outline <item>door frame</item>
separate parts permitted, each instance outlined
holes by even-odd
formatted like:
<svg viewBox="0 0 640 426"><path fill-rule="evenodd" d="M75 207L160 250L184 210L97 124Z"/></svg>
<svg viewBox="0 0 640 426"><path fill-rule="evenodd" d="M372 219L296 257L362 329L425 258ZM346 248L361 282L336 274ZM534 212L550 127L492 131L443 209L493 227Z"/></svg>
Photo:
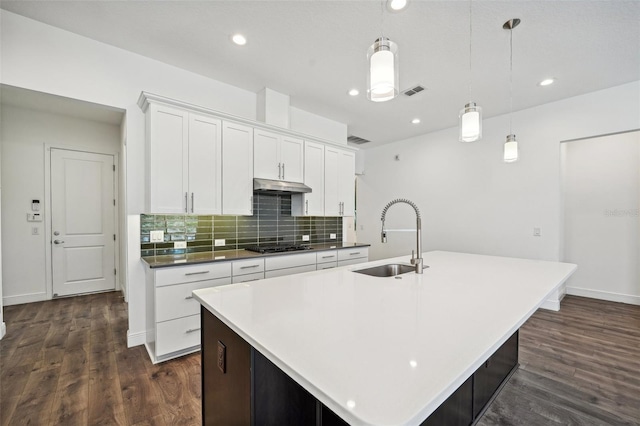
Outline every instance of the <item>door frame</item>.
<svg viewBox="0 0 640 426"><path fill-rule="evenodd" d="M44 168L44 205L43 212L45 216L44 224L45 242L45 264L46 296L47 300L51 300L53 296L52 248L51 243L52 221L51 206L51 149L56 149L114 156L114 163L116 170L114 173L114 197L116 201L114 208L114 230L116 237L116 242L114 245L114 263L116 271L115 278L115 291L121 291L120 278L120 240L122 237L120 230L120 209L119 176L120 165L119 158L119 152L115 150L103 149L97 149L93 147L86 147L74 145L65 145L44 143L44 157L45 161Z"/></svg>

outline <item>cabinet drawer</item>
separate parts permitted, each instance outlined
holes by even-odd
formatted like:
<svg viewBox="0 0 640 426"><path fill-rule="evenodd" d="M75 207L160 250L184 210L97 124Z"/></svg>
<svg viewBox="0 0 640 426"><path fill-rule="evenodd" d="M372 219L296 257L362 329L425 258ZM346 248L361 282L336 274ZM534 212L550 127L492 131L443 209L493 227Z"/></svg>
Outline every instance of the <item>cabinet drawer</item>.
<svg viewBox="0 0 640 426"><path fill-rule="evenodd" d="M265 272L258 272L256 273L243 275L235 276L232 279L232 283L237 284L235 283L240 283L259 280L265 278L264 273Z"/></svg>
<svg viewBox="0 0 640 426"><path fill-rule="evenodd" d="M156 340L155 344L156 352L156 357L160 357L167 354L178 351L185 350L192 347L200 345L200 314L158 323L156 327Z"/></svg>
<svg viewBox="0 0 640 426"><path fill-rule="evenodd" d="M211 280L197 281L197 282L164 286L156 289L156 322L159 322L197 314L200 308L200 304L192 296L192 291L198 289L223 285L232 283L230 277L225 277Z"/></svg>
<svg viewBox="0 0 640 426"><path fill-rule="evenodd" d="M338 261L342 261L359 258L368 258L368 247L361 247L357 248L338 250Z"/></svg>
<svg viewBox="0 0 640 426"><path fill-rule="evenodd" d="M338 262L335 260L331 262L322 263L318 263L316 268L317 270L321 270L335 268L338 266Z"/></svg>
<svg viewBox="0 0 640 426"><path fill-rule="evenodd" d="M338 266L345 266L358 264L363 263L365 263L369 260L366 258L352 258L354 259L349 259L341 261L338 261Z"/></svg>
<svg viewBox="0 0 640 426"><path fill-rule="evenodd" d="M232 270L233 276L251 274L264 271L264 267L265 263L263 258L256 259L251 259L239 261L234 261L232 264Z"/></svg>
<svg viewBox="0 0 640 426"><path fill-rule="evenodd" d="M324 251L316 253L316 263L320 264L321 263L336 262L338 259L338 252L337 250L334 250L330 251Z"/></svg>
<svg viewBox="0 0 640 426"><path fill-rule="evenodd" d="M311 265L300 266L291 268L280 269L271 271L265 271L265 278L277 277L295 274L306 272L315 271L316 267L315 263Z"/></svg>
<svg viewBox="0 0 640 426"><path fill-rule="evenodd" d="M231 276L231 266L230 262L219 262L217 263L206 263L195 265L165 268L159 269L155 271L155 281L156 287L182 283L192 282Z"/></svg>
<svg viewBox="0 0 640 426"><path fill-rule="evenodd" d="M314 265L315 270L316 258L316 252L312 253L308 253L291 255L286 255L269 257L265 259L265 270L270 271L279 269L290 268L307 265Z"/></svg>

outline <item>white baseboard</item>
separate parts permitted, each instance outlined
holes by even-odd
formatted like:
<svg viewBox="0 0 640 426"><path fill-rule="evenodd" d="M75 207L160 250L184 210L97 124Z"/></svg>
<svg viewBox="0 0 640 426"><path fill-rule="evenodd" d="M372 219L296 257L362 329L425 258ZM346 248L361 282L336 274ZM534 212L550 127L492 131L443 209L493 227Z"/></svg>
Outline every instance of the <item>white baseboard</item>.
<svg viewBox="0 0 640 426"><path fill-rule="evenodd" d="M6 334L6 326L5 322L2 322L0 325L0 341Z"/></svg>
<svg viewBox="0 0 640 426"><path fill-rule="evenodd" d="M559 311L560 309L560 300L554 299L548 299L544 301L540 307L542 309L550 310L555 311Z"/></svg>
<svg viewBox="0 0 640 426"><path fill-rule="evenodd" d="M22 304L26 303L30 303L48 300L46 292L40 293L34 293L22 295L12 296L3 296L3 305L6 306Z"/></svg>
<svg viewBox="0 0 640 426"><path fill-rule="evenodd" d="M133 333L128 330L127 335L127 344L128 348L145 344L146 342L146 331L139 332Z"/></svg>
<svg viewBox="0 0 640 426"><path fill-rule="evenodd" d="M640 305L640 296L623 294L582 288L576 287L571 287L567 286L566 290L568 295L572 295L591 298L615 302L618 302L636 305Z"/></svg>
<svg viewBox="0 0 640 426"><path fill-rule="evenodd" d="M122 293L124 297L124 301L127 302L128 302L128 297L126 290L126 285L123 283L121 283L120 286L120 290Z"/></svg>

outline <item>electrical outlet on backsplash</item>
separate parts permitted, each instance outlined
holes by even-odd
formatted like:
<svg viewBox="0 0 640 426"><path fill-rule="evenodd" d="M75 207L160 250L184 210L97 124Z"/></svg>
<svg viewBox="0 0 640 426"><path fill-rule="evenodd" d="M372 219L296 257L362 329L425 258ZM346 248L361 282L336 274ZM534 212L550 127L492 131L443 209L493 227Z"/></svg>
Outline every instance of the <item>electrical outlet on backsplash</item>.
<svg viewBox="0 0 640 426"><path fill-rule="evenodd" d="M337 236L341 239L343 234L342 217L291 217L291 196L287 194L271 194L255 193L254 198L254 216L183 215L141 214L140 219L141 257L152 256L243 249L252 246L278 243L297 244L336 242ZM149 235L152 230L164 230L164 241L152 243ZM186 242L186 248L174 248L174 242ZM216 240L225 242L220 246L215 245Z"/></svg>

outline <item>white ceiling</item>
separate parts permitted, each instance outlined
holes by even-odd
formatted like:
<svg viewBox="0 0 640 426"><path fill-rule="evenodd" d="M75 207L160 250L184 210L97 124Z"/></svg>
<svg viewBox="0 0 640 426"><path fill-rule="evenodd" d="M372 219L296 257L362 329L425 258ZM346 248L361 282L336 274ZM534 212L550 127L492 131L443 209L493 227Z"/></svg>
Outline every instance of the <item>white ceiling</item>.
<svg viewBox="0 0 640 426"><path fill-rule="evenodd" d="M293 106L348 124L348 133L373 141L361 147L373 146L457 125L458 112L469 99L469 1L411 0L407 9L399 13L383 12L384 34L399 45L401 90L420 84L428 89L410 98L402 95L389 102L375 103L366 100L366 50L381 33L381 2L374 0L348 1L241 1L1 1L1 8L255 92L267 87L289 95ZM509 32L501 27L508 19L519 18L523 21L513 32L514 111L640 79L640 1L582 1L474 0L473 7L473 100L483 107L485 118L506 113L509 109ZM248 45L239 48L228 40L234 32L242 32L248 39ZM557 84L540 88L537 83L547 77L557 77ZM356 87L362 94L354 98L347 96L347 90ZM409 124L415 116L423 121L418 125Z"/></svg>

